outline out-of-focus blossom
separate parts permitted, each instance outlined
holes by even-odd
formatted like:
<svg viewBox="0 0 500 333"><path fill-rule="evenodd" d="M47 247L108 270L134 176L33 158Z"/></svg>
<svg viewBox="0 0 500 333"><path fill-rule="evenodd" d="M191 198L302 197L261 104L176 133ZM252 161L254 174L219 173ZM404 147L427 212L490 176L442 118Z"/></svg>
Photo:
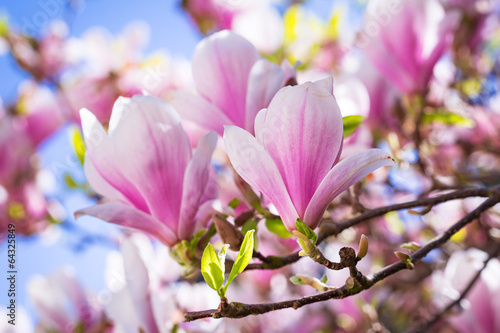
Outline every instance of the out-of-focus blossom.
<svg viewBox="0 0 500 333"><path fill-rule="evenodd" d="M74 37L68 40L66 48L68 61L75 65L65 72L61 79L60 85L69 105L74 111L73 119L79 121L78 111L82 108L91 109L101 123L108 124L114 101L120 96L130 97L145 92L154 96L159 96L169 89L183 89L190 85L190 69L186 60L171 58L167 53L160 51L148 56L143 56L143 50L149 39L149 26L143 22L135 22L130 24L118 36L112 36L106 29L94 27L85 32L81 38Z"/></svg>
<svg viewBox="0 0 500 333"><path fill-rule="evenodd" d="M12 53L19 65L32 74L36 80L41 80L45 79L52 80L56 77L67 62L65 51L65 45L68 29L65 23L61 21L55 21L50 25L47 33L38 40L36 40L32 37L19 34L15 32L9 31L5 38L10 48Z"/></svg>
<svg viewBox="0 0 500 333"><path fill-rule="evenodd" d="M36 173L36 166L32 164L34 160L32 157L35 152L35 146L26 132L26 128L23 123L19 124L18 119L8 116L6 116L0 119L0 233L2 236L6 233L9 224L14 224L17 234L29 235L45 228L48 223L47 219L48 217L46 208L47 204L43 194L37 186L35 181Z"/></svg>
<svg viewBox="0 0 500 333"><path fill-rule="evenodd" d="M464 301L459 302L463 309L457 314L452 314L448 319L451 324L460 332L467 333L478 332L483 333L500 331L500 321L498 314L500 311L500 283L498 277L500 274L500 262L494 257L482 272L480 278L466 296ZM474 276L483 267L483 263L487 258L487 254L479 250L473 248L466 251L458 251L453 253L449 259L445 269L444 273L438 272L434 274L433 279L434 287L436 291L436 302L441 306L445 306L449 303L458 298Z"/></svg>
<svg viewBox="0 0 500 333"><path fill-rule="evenodd" d="M121 333L136 333L140 327L143 331L154 333L160 332L164 333L171 332L174 325L186 326L199 331L207 322L202 320L188 325L183 323L183 312L198 310L212 306L218 302L217 295L205 285L177 281L181 276L181 267L168 254L165 247L159 246L154 250L149 240L143 238L138 235L132 237L124 240L121 247L121 256L110 258L106 273L108 289L112 292L111 298L105 307L106 313L112 321L114 332ZM219 324L215 322L208 325L212 330ZM193 292L201 297L192 298ZM157 269L161 266L165 269Z"/></svg>
<svg viewBox="0 0 500 333"><path fill-rule="evenodd" d="M366 56L380 72L398 88L402 93L425 92L432 75L434 65L448 50L453 38L453 33L456 28L459 17L458 12L446 12L438 0L426 0L418 1L404 0L397 6L382 0L369 1L367 9L367 15L365 19L365 28L358 40L358 46L362 47Z"/></svg>
<svg viewBox="0 0 500 333"><path fill-rule="evenodd" d="M71 332L77 331L92 332L102 332L108 325L101 307L94 297L87 295L73 275L67 271L60 270L48 277L38 276L31 279L28 285L28 291L31 298L40 317L40 332L44 331Z"/></svg>
<svg viewBox="0 0 500 333"><path fill-rule="evenodd" d="M256 137L235 126L225 126L224 140L229 157L234 168L247 182L265 195L275 206L289 230L294 230L296 218L300 218L313 229L317 226L325 210L334 198L356 182L380 167L394 164L392 159L385 151L374 149L353 155L338 163L342 149L343 135L341 114L333 94L333 80L329 78L315 83L306 83L298 86L282 88L273 99L268 108L260 111L255 120Z"/></svg>
<svg viewBox="0 0 500 333"><path fill-rule="evenodd" d="M284 64L285 69L260 57L254 46L242 37L230 31L222 31L202 40L197 47L192 60L192 71L198 95L185 91L172 91L167 93L165 97L176 109L182 117L203 127L222 134L224 125L235 125L254 133L254 120L258 111L267 106L277 91L286 84L290 77L291 71L288 64Z"/></svg>
<svg viewBox="0 0 500 333"><path fill-rule="evenodd" d="M282 46L284 30L282 17L277 9L270 0L255 0L251 1L231 0L183 0L183 8L186 10L197 25L200 31L204 34L220 30L231 30L241 35L246 38L256 46L259 51L269 54L275 52L278 48Z"/></svg>
<svg viewBox="0 0 500 333"><path fill-rule="evenodd" d="M34 82L27 82L20 86L19 100L16 106L16 122L18 122L18 126L25 126L25 132L31 139L34 145L38 145L42 141L54 132L67 120L69 120L69 114L66 105L63 100L46 86L39 85Z"/></svg>
<svg viewBox="0 0 500 333"><path fill-rule="evenodd" d="M137 95L132 98L119 98L113 108L108 133L90 111L83 109L81 113L83 132L87 149L85 161L85 171L90 185L106 199L94 206L78 211L77 215L91 215L112 223L141 230L157 238L169 247L181 240L189 239L197 229L204 226L207 221L206 211L217 194L217 188L214 171L210 164L210 159L217 141L217 135L212 132L204 136L193 154L188 138L181 125L179 116L168 103L156 97Z"/></svg>
<svg viewBox="0 0 500 333"><path fill-rule="evenodd" d="M370 65L366 63L359 72L358 76L363 83L369 96L369 111L364 123L368 124L371 130L377 132L384 132L396 128L397 120L393 112L394 105L397 98L397 92L393 85Z"/></svg>

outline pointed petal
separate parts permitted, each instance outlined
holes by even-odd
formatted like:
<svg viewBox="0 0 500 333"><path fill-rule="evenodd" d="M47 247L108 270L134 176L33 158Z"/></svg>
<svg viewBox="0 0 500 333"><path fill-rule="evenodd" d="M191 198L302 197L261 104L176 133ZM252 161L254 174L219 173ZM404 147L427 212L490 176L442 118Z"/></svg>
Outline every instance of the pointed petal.
<svg viewBox="0 0 500 333"><path fill-rule="evenodd" d="M126 239L122 245L122 250L124 262L124 266L127 282L127 288L131 297L135 312L143 329L147 332L151 332L154 333L159 332L152 306L150 290L149 289L150 283L149 274L146 266L139 254L139 250L130 239Z"/></svg>
<svg viewBox="0 0 500 333"><path fill-rule="evenodd" d="M314 229L318 224L323 214L328 206L333 200L337 196L361 179L380 167L393 165L394 161L388 153L380 149L370 149L370 150L358 153L348 157L334 166L323 180L309 203L304 216L304 222Z"/></svg>
<svg viewBox="0 0 500 333"><path fill-rule="evenodd" d="M247 85L250 71L255 62L259 59L259 54L253 45L241 36L229 31L222 31L214 34L200 42L197 47L193 56L192 65L193 77L198 91L200 95L213 103L236 125L240 127L245 127L245 113Z"/></svg>
<svg viewBox="0 0 500 333"><path fill-rule="evenodd" d="M92 166L86 165L91 174L87 176L91 186L102 195L112 194L115 199L116 194L100 180L103 180L118 191L131 203L137 208L145 212L149 212L146 202L139 192L134 184L130 182L128 178L124 176L120 169L120 164L117 159L114 144L98 120L93 113L86 109L82 109L80 112L83 134L86 146L86 156L85 160L94 165ZM95 169L97 174L92 174Z"/></svg>
<svg viewBox="0 0 500 333"><path fill-rule="evenodd" d="M93 206L79 210L75 213L75 217L77 218L83 215L90 215L105 221L126 227L142 231L156 238L168 246L174 246L178 241L176 235L166 226L158 220L151 216L143 212L118 201L101 201L101 202Z"/></svg>
<svg viewBox="0 0 500 333"><path fill-rule="evenodd" d="M300 218L303 218L307 206L318 186L332 167L341 148L343 137L343 130L341 113L331 91L324 88L328 81L319 81L315 83L307 83L296 86L282 88L273 99L266 112L264 122L259 114L256 121L256 136L274 161L285 183L288 192Z"/></svg>
<svg viewBox="0 0 500 333"><path fill-rule="evenodd" d="M193 236L193 231L196 224L195 217L200 207L202 198L205 194L208 185L214 185L209 182L210 172L210 168L214 168L210 164L212 154L216 146L218 137L215 132L210 132L202 137L186 169L184 177L183 191L180 216L177 232L178 236L181 240L188 239ZM215 198L217 194L217 186L209 189L212 193L212 198Z"/></svg>
<svg viewBox="0 0 500 333"><path fill-rule="evenodd" d="M112 199L122 201L132 204L134 203L130 203L123 194L105 180L97 171L93 163L90 158L86 158L84 162L84 169L87 180L91 186L93 190L100 194L102 196L108 199Z"/></svg>
<svg viewBox="0 0 500 333"><path fill-rule="evenodd" d="M263 146L250 134L244 130L235 126L225 126L224 141L226 146L226 150L230 160L237 173L250 185L261 192L274 204L287 228L294 228L296 219L298 215L287 192L285 185L277 167L269 154L265 151Z"/></svg>
<svg viewBox="0 0 500 333"><path fill-rule="evenodd" d="M157 97L137 95L130 99L122 98L117 100L110 122L109 132L114 144L116 154L122 173L134 184L145 199L152 215L167 225L173 230L177 230L182 195L183 177L192 153L188 137L181 125L180 118L171 105Z"/></svg>
<svg viewBox="0 0 500 333"><path fill-rule="evenodd" d="M223 132L223 125L232 125L233 123L226 115L213 104L201 97L187 91L179 90L169 91L163 96L176 110L183 119L191 121L200 126L206 129L215 131L222 136Z"/></svg>
<svg viewBox="0 0 500 333"><path fill-rule="evenodd" d="M284 73L281 67L265 59L259 59L253 66L250 73L246 98L246 115L245 128L249 133L254 133L254 123L256 114L262 109L267 107L274 96L283 85L284 77Z"/></svg>

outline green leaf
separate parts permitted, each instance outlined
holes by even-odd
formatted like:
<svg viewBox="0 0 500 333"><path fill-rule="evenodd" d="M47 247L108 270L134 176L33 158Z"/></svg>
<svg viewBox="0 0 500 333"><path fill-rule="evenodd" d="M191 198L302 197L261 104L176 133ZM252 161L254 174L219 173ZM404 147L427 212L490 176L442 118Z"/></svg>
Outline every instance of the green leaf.
<svg viewBox="0 0 500 333"><path fill-rule="evenodd" d="M231 270L228 280L224 288L224 294L227 289L229 285L235 277L243 271L252 259L254 247L254 237L253 237L255 230L249 230L245 235L245 237L239 251L236 259Z"/></svg>
<svg viewBox="0 0 500 333"><path fill-rule="evenodd" d="M328 278L326 274L324 274L320 280L322 283L326 284L328 280Z"/></svg>
<svg viewBox="0 0 500 333"><path fill-rule="evenodd" d="M238 208L237 207L241 202L241 200L237 198L233 198L228 204L228 206L234 209Z"/></svg>
<svg viewBox="0 0 500 333"><path fill-rule="evenodd" d="M71 140L75 154L82 165L84 164L85 152L86 151L84 142L81 133L79 129L75 127L71 130L70 134L71 136Z"/></svg>
<svg viewBox="0 0 500 333"><path fill-rule="evenodd" d="M214 248L211 244L208 244L203 253L201 263L201 271L204 278L209 287L215 290L219 293L219 289L222 287L224 280L224 272L221 265L219 258Z"/></svg>
<svg viewBox="0 0 500 333"><path fill-rule="evenodd" d="M266 219L265 223L268 230L282 238L289 238L293 236L286 228L283 223L281 219Z"/></svg>
<svg viewBox="0 0 500 333"><path fill-rule="evenodd" d="M430 124L436 122L448 125L457 125L463 127L467 127L469 128L474 126L474 122L472 119L464 117L455 113L450 112L444 109L438 109L428 113L424 114L422 120L424 124Z"/></svg>
<svg viewBox="0 0 500 333"><path fill-rule="evenodd" d="M344 137L347 137L354 133L354 132L362 123L365 117L361 116L353 115L355 116L349 116L343 117L343 125Z"/></svg>
<svg viewBox="0 0 500 333"><path fill-rule="evenodd" d="M317 240L317 236L315 232L301 220L302 219L297 218L296 223L297 230L306 236L307 238L312 240L313 242L313 246L316 245Z"/></svg>
<svg viewBox="0 0 500 333"><path fill-rule="evenodd" d="M8 20L7 16L0 15L0 37L5 37L7 36L9 31Z"/></svg>
<svg viewBox="0 0 500 333"><path fill-rule="evenodd" d="M306 285L306 284L301 278L296 275L295 275L291 277L290 276L290 280L293 284L298 285Z"/></svg>

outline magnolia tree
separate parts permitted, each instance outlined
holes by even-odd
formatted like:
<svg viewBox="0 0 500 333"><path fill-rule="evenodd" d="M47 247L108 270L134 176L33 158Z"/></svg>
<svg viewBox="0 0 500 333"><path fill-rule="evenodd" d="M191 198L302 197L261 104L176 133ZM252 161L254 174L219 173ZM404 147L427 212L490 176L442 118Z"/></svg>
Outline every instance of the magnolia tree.
<svg viewBox="0 0 500 333"><path fill-rule="evenodd" d="M329 21L320 21L306 4L276 4L266 1L184 0L181 5L203 36L189 62L161 52L143 56L147 35L145 25L131 24L118 38L93 28L82 36L70 36L63 22L54 22L45 34L30 37L2 20L0 34L12 57L32 78L20 86L18 100L4 102L0 115L0 222L3 241L22 235L29 236L66 225L82 223L79 216L88 215L119 226L122 233L109 235L120 251L111 252L103 275L110 293L103 299L84 291L75 275L63 269L31 280L27 287L40 319L36 329L41 332L291 332L500 332L500 152L499 5L498 1L370 0L366 6L335 6ZM64 208L40 186L46 176L36 162L38 145L68 122L78 168L83 169L87 180L83 183L66 174L56 178L72 190L96 199L95 205L64 213Z"/></svg>

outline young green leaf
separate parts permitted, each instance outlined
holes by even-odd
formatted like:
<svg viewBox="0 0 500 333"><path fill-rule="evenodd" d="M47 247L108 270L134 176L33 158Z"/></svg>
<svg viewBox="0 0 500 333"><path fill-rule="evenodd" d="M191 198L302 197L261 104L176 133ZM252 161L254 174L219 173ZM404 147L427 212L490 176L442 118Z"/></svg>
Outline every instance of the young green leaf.
<svg viewBox="0 0 500 333"><path fill-rule="evenodd" d="M343 117L343 125L344 137L347 137L351 135L362 123L365 117L361 116L353 115L355 116L349 116Z"/></svg>
<svg viewBox="0 0 500 333"><path fill-rule="evenodd" d="M86 150L84 142L81 133L79 129L75 127L75 128L72 129L71 137L71 141L73 146L74 151L79 161L82 165L84 164L85 152Z"/></svg>
<svg viewBox="0 0 500 333"><path fill-rule="evenodd" d="M219 289L222 287L224 280L224 271L221 264L219 257L216 252L214 248L211 244L208 244L203 253L201 263L201 271L204 278L209 287L215 290L219 293Z"/></svg>
<svg viewBox="0 0 500 333"><path fill-rule="evenodd" d="M282 238L288 238L292 237L292 234L287 230L282 221L283 220L277 219L266 219L265 223L268 230Z"/></svg>
<svg viewBox="0 0 500 333"><path fill-rule="evenodd" d="M316 245L317 240L317 236L315 232L301 220L299 218L296 220L296 224L297 230L298 231L307 237L307 238L312 240L313 241L313 245Z"/></svg>
<svg viewBox="0 0 500 333"><path fill-rule="evenodd" d="M298 285L306 285L307 283L302 280L299 276L295 275L289 278L291 279L289 279L293 284Z"/></svg>
<svg viewBox="0 0 500 333"><path fill-rule="evenodd" d="M254 239L253 235L256 230L249 230L245 235L245 237L241 246L238 254L232 268L227 282L224 288L224 294L227 289L229 285L235 277L243 271L252 259L254 247Z"/></svg>
<svg viewBox="0 0 500 333"><path fill-rule="evenodd" d="M233 198L228 204L228 206L234 209L238 208L237 207L241 202L241 200L237 198Z"/></svg>

